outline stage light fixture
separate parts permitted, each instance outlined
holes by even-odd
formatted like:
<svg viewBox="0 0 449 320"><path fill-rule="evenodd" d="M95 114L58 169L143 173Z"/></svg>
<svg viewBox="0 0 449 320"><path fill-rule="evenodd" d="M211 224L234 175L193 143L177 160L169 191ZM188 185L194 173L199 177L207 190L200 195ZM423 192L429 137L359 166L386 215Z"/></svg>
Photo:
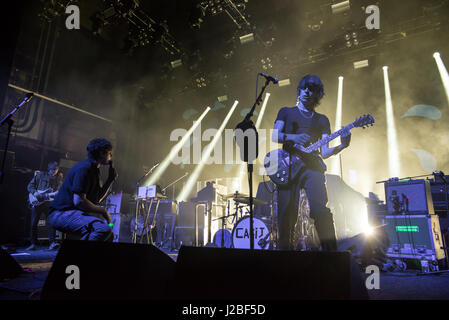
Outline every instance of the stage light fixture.
<svg viewBox="0 0 449 320"><path fill-rule="evenodd" d="M400 169L399 146L398 148L397 130L396 132L394 113L391 94L388 72L388 66L383 66L384 79L385 93L386 105L387 127L388 152L389 170L389 177L399 177L401 174Z"/></svg>
<svg viewBox="0 0 449 320"><path fill-rule="evenodd" d="M222 95L224 96L220 96L216 99L220 102L224 102L228 100L228 99L227 95Z"/></svg>
<svg viewBox="0 0 449 320"><path fill-rule="evenodd" d="M360 60L362 61L357 61L353 63L354 69L358 69L366 67L370 66L369 65L369 61L367 60Z"/></svg>
<svg viewBox="0 0 449 320"><path fill-rule="evenodd" d="M182 60L180 59L176 60L170 62L172 68L174 69L179 67L182 66Z"/></svg>
<svg viewBox="0 0 449 320"><path fill-rule="evenodd" d="M287 86L291 84L290 79L283 79L285 80L280 80L278 83L279 87Z"/></svg>
<svg viewBox="0 0 449 320"><path fill-rule="evenodd" d="M215 135L213 139L206 147L202 153L200 163L196 167L193 172L188 179L181 192L178 196L177 199L178 202L182 201L186 201L188 196L193 188L196 184L199 176L206 162L214 148L217 143L221 138L222 133L230 118L236 108L238 101L235 101L234 104L223 121L222 125L220 127Z"/></svg>
<svg viewBox="0 0 449 320"><path fill-rule="evenodd" d="M348 0L346 1L344 1L331 5L331 9L333 14L337 14L345 12L350 10L350 1Z"/></svg>
<svg viewBox="0 0 449 320"><path fill-rule="evenodd" d="M193 132L200 124L203 119L206 115L211 109L210 107L207 107L200 117L196 120L192 126L185 134L178 143L174 145L167 156L155 170L142 185L145 186L154 185L162 175L170 164L172 160L178 153L190 137Z"/></svg>
<svg viewBox="0 0 449 320"><path fill-rule="evenodd" d="M241 45L242 44L244 44L254 41L254 35L255 34L252 33L239 37Z"/></svg>
<svg viewBox="0 0 449 320"><path fill-rule="evenodd" d="M449 76L448 72L446 68L439 52L435 52L433 56L435 59L440 75L445 91L448 103L449 105Z"/></svg>

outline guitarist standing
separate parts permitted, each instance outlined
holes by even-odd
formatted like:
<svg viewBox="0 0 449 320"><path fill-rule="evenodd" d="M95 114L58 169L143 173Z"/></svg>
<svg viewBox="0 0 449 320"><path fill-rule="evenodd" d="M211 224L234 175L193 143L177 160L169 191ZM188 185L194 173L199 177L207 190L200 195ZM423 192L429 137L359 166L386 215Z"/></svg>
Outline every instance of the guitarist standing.
<svg viewBox="0 0 449 320"><path fill-rule="evenodd" d="M62 182L62 176L58 174L59 168L59 164L56 162L50 162L47 168L48 168L47 172L38 172L29 183L27 187L28 192L36 198L38 204L32 206L31 211L31 220L30 237L31 245L25 250L36 250L37 236L37 231L38 221L43 213L47 218L51 198L49 197L53 192L58 190ZM49 250L58 249L59 245L55 240L55 229L48 223L48 228L50 245ZM48 191L43 193L42 191Z"/></svg>
<svg viewBox="0 0 449 320"><path fill-rule="evenodd" d="M278 188L278 214L279 236L279 249L284 250L293 249L291 238L293 229L298 214L299 190L304 188L309 201L311 218L315 220L315 226L321 242L322 249L328 251L337 251L337 246L333 215L327 207L328 200L324 174L326 167L322 159L325 159L340 152L349 146L351 136L349 131L341 136L341 144L332 148L327 144L321 148L321 153L301 158L305 165L289 185ZM314 75L306 75L300 81L297 88L297 105L293 107L284 107L279 110L274 126L273 141L283 144L283 149L289 152L294 152L292 148L293 144L307 145L327 136L331 133L329 120L325 115L317 113L315 109L324 95L324 87L319 77Z"/></svg>

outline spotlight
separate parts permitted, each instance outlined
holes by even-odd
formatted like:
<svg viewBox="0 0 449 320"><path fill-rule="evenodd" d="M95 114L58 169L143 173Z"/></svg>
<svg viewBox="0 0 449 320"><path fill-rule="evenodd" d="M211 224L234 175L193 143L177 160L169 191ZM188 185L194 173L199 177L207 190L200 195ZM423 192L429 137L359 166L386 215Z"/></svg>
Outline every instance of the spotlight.
<svg viewBox="0 0 449 320"><path fill-rule="evenodd" d="M182 66L182 60L180 59L176 60L170 62L172 68L174 69L178 67Z"/></svg>
<svg viewBox="0 0 449 320"><path fill-rule="evenodd" d="M433 55L438 68L443 86L446 94L447 100L449 103L449 74L447 69L442 59L441 58L440 53L436 52Z"/></svg>
<svg viewBox="0 0 449 320"><path fill-rule="evenodd" d="M143 186L154 185L162 175L181 149L190 137L195 129L199 126L201 122L206 115L211 109L210 107L207 107L200 117L194 122L193 126L189 129L178 143L174 146L172 148L167 156L156 169L152 175L142 184Z"/></svg>
<svg viewBox="0 0 449 320"><path fill-rule="evenodd" d="M215 146L221 138L222 133L224 129L236 107L239 101L235 101L233 106L223 121L222 125L221 125L212 141L208 144L202 153L200 163L196 167L193 172L190 176L180 194L178 195L177 200L178 202L186 200L192 189L196 183L199 176L203 168L211 154Z"/></svg>
<svg viewBox="0 0 449 320"><path fill-rule="evenodd" d="M251 33L240 37L239 39L240 39L241 44L244 44L254 41L254 35L255 34Z"/></svg>
<svg viewBox="0 0 449 320"><path fill-rule="evenodd" d="M354 69L358 69L366 67L370 66L369 65L369 61L367 60L360 60L362 61L357 61L353 63Z"/></svg>
<svg viewBox="0 0 449 320"><path fill-rule="evenodd" d="M365 235L368 236L373 236L375 232L374 231L374 227L373 229L370 225L366 225L364 231Z"/></svg>
<svg viewBox="0 0 449 320"><path fill-rule="evenodd" d="M285 80L280 80L278 83L279 87L287 86L291 84L290 79L283 79Z"/></svg>
<svg viewBox="0 0 449 320"><path fill-rule="evenodd" d="M224 102L228 100L228 99L227 95L223 95L225 96L220 96L217 98L219 102Z"/></svg>
<svg viewBox="0 0 449 320"><path fill-rule="evenodd" d="M388 67L384 65L383 70L384 76L385 96L386 106L387 128L388 153L389 165L389 177L396 177L400 176L400 162L398 142L397 136L397 132L395 126L395 122L393 106L388 73Z"/></svg>
<svg viewBox="0 0 449 320"><path fill-rule="evenodd" d="M338 130L341 128L342 122L342 110L343 88L343 76L339 76L338 80L339 80L338 88L337 103L336 113L335 124L335 129ZM333 174L342 176L340 160L340 156L337 156L332 158L332 166L331 171Z"/></svg>
<svg viewBox="0 0 449 320"><path fill-rule="evenodd" d="M350 1L348 0L335 4L331 5L332 12L333 14L337 14L345 12L349 10L350 10Z"/></svg>

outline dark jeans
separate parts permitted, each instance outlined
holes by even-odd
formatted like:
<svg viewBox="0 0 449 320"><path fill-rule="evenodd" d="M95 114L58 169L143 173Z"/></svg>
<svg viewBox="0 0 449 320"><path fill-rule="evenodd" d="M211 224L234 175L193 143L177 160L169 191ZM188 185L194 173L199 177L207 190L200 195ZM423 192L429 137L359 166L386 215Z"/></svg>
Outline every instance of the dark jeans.
<svg viewBox="0 0 449 320"><path fill-rule="evenodd" d="M323 250L328 251L336 251L337 249L335 229L332 212L326 206L328 201L325 183L325 177L323 173L309 169L304 169L292 183L290 186L278 189L278 215L279 237L279 247L283 250L289 250L294 247L291 240L293 230L298 214L299 193L301 188L305 189L309 203L310 209L310 217L314 219L315 225L321 244Z"/></svg>
<svg viewBox="0 0 449 320"><path fill-rule="evenodd" d="M34 207L31 210L31 217L30 236L30 240L32 244L36 244L37 242L38 224L39 220L42 215L46 218L48 226L48 234L50 243L54 242L55 240L55 229L48 223L48 219L47 219L49 207L48 203L47 203L42 204L42 205Z"/></svg>
<svg viewBox="0 0 449 320"><path fill-rule="evenodd" d="M81 236L81 240L102 241L113 241L113 235L111 227L107 224L106 220L98 215L99 214L85 212L78 210L68 210L66 211L53 211L48 218L51 225L56 229L62 232L70 234L77 234Z"/></svg>

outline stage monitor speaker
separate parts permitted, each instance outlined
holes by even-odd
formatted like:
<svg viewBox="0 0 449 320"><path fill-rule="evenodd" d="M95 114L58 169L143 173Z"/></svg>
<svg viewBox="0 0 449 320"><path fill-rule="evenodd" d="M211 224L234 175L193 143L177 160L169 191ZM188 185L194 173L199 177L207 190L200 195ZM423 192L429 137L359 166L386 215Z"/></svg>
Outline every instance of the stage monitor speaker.
<svg viewBox="0 0 449 320"><path fill-rule="evenodd" d="M23 271L22 267L18 264L16 260L7 252L0 247L0 280L6 279L10 279L15 278L20 275Z"/></svg>
<svg viewBox="0 0 449 320"><path fill-rule="evenodd" d="M65 240L62 245L57 255L43 287L41 299L63 300L76 299L162 299L166 297L169 287L169 281L174 278L175 263L170 257L152 245L146 245L122 243L115 243L84 241L77 241Z"/></svg>
<svg viewBox="0 0 449 320"><path fill-rule="evenodd" d="M395 214L435 214L432 198L430 183L428 180L418 179L420 180L396 181L389 181L385 183L385 194L388 214L392 215Z"/></svg>
<svg viewBox="0 0 449 320"><path fill-rule="evenodd" d="M177 299L205 299L218 300L222 299L233 300L249 300L322 299L369 299L360 270L351 257L349 252L316 252L274 251L239 249L217 248L206 247L200 248L183 246L180 250L177 261L174 293Z"/></svg>

